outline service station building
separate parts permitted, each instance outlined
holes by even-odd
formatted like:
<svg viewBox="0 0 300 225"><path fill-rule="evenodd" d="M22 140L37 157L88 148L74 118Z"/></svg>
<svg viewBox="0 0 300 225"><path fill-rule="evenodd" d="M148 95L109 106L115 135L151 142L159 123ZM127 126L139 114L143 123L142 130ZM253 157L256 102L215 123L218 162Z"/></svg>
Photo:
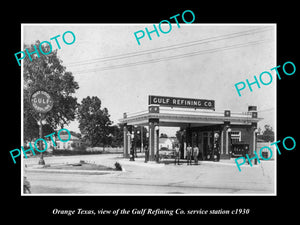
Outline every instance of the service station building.
<svg viewBox="0 0 300 225"><path fill-rule="evenodd" d="M149 160L154 161L159 153L159 127L180 127L181 132L180 149L182 159L186 157L185 151L186 145L197 146L203 152L204 160L210 160L217 151L220 159L229 159L235 146L242 144L248 148L247 152L249 156L253 155L256 148L257 136L257 123L263 118L258 118L257 106L249 106L247 112L233 112L226 110L219 112L215 111L215 100L181 98L149 95L148 110L135 113L124 113L123 118L119 120L121 125L123 125L124 141L124 157L129 157L129 153L132 146L132 136L131 134L133 126L148 126L148 134Z"/></svg>

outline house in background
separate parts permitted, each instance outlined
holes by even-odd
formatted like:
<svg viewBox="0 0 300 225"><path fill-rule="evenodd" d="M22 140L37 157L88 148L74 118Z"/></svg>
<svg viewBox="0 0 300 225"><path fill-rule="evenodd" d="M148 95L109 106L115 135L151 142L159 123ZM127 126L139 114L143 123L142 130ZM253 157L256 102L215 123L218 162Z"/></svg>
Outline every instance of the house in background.
<svg viewBox="0 0 300 225"><path fill-rule="evenodd" d="M86 142L82 140L71 132L71 137L68 141L69 135L67 134L60 134L60 138L63 140L68 140L67 142L62 142L57 136L53 136L55 143L56 146L55 146L50 138L45 139L47 144L47 153L52 153L52 151L53 149L58 150L82 150L86 148ZM24 148L26 149L30 149L30 143L35 152L36 154L35 143L36 139L30 142L27 142ZM41 141L39 141L37 145L38 148L42 150L46 148L45 143ZM33 155L31 150L26 153L26 155ZM42 145L42 147L39 146L40 142Z"/></svg>
<svg viewBox="0 0 300 225"><path fill-rule="evenodd" d="M56 145L55 149L68 150L75 150L82 147L82 146L84 142L79 138L73 135L71 135L71 137L69 141L65 142L60 141L57 137L56 141ZM69 137L68 133L67 135L61 134L60 137L63 140L67 140Z"/></svg>

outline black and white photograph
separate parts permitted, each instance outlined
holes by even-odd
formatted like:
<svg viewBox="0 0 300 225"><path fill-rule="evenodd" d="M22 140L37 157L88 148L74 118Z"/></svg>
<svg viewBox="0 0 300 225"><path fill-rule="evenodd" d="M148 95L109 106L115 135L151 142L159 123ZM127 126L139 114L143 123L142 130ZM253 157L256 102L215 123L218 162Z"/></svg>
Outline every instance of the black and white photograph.
<svg viewBox="0 0 300 225"><path fill-rule="evenodd" d="M296 204L298 163L297 140L297 40L296 5L286 2L267 4L252 2L213 2L205 4L199 2L197 7L149 2L104 4L100 2L33 2L4 7L8 12L2 14L3 30L3 43L2 117L2 167L4 194L8 197L3 200L4 207L3 220L14 222L18 217L24 224L61 223L111 223L158 222L163 223L163 218L169 223L182 221L193 223L238 222L271 223L280 219L295 221L298 209Z"/></svg>
<svg viewBox="0 0 300 225"><path fill-rule="evenodd" d="M22 24L22 38L24 46L24 59L19 59L23 67L23 146L26 151L22 163L24 194L37 195L276 195L276 148L271 143L276 139L276 70L270 70L276 66L276 24L187 24L181 20L178 24L165 21L157 24ZM287 71L293 69L292 65L286 65ZM30 182L30 193L26 188Z"/></svg>

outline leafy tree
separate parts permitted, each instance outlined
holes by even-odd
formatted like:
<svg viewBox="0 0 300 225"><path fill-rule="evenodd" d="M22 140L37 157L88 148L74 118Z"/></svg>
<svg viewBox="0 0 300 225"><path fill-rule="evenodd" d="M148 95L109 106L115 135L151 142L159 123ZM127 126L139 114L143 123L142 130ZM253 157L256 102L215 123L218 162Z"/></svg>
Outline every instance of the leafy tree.
<svg viewBox="0 0 300 225"><path fill-rule="evenodd" d="M117 125L114 125L109 127L109 135L110 139L109 143L112 147L116 147L123 146L123 129L122 125L121 127Z"/></svg>
<svg viewBox="0 0 300 225"><path fill-rule="evenodd" d="M52 110L47 113L46 123L43 127L43 134L49 134L59 127L62 128L75 119L76 111L78 104L76 98L72 96L79 87L71 72L66 71L66 67L62 66L62 60L59 59L57 55L57 49L47 55L45 55L39 52L39 58L36 53L31 55L32 60L31 62L27 56L24 60L24 93L23 97L24 117L24 141L26 142L38 137L39 131L37 121L39 114L31 107L30 96L35 90L42 89L47 91L52 97L54 102ZM25 45L23 49L27 48L29 52L35 52L34 45ZM46 53L50 51L49 46L45 46L41 45L42 51ZM36 41L35 45L37 49L40 44L40 41Z"/></svg>
<svg viewBox="0 0 300 225"><path fill-rule="evenodd" d="M260 135L262 131L260 127L258 129L258 134Z"/></svg>
<svg viewBox="0 0 300 225"><path fill-rule="evenodd" d="M273 130L271 126L266 124L264 127L265 129L263 132L262 136L261 137L263 140L269 142L273 142L274 140L274 134Z"/></svg>
<svg viewBox="0 0 300 225"><path fill-rule="evenodd" d="M81 104L78 108L79 129L80 129L82 136L83 134L83 139L89 141L92 147L99 146L100 143L102 143L103 147L109 143L110 127L112 123L109 117L108 109L106 108L101 109L101 101L97 96L90 97L88 96L82 100Z"/></svg>
<svg viewBox="0 0 300 225"><path fill-rule="evenodd" d="M134 138L135 147L140 148L141 146L141 142L143 137L143 146L148 145L150 144L148 144L147 135L147 128L143 126L143 132L141 131L141 127L140 126L134 127L133 128L132 133L133 131L135 135Z"/></svg>

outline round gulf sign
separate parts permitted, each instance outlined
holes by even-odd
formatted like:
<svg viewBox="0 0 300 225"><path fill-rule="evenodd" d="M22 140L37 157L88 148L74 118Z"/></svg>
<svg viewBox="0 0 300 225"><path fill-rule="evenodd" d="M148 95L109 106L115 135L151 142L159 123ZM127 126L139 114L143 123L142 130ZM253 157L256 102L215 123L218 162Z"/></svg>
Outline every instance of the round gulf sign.
<svg viewBox="0 0 300 225"><path fill-rule="evenodd" d="M45 91L41 90L37 90L39 91L34 92L31 96L30 100L33 107L37 112L42 113L46 113L50 111L52 109L53 105L53 100L49 93Z"/></svg>

